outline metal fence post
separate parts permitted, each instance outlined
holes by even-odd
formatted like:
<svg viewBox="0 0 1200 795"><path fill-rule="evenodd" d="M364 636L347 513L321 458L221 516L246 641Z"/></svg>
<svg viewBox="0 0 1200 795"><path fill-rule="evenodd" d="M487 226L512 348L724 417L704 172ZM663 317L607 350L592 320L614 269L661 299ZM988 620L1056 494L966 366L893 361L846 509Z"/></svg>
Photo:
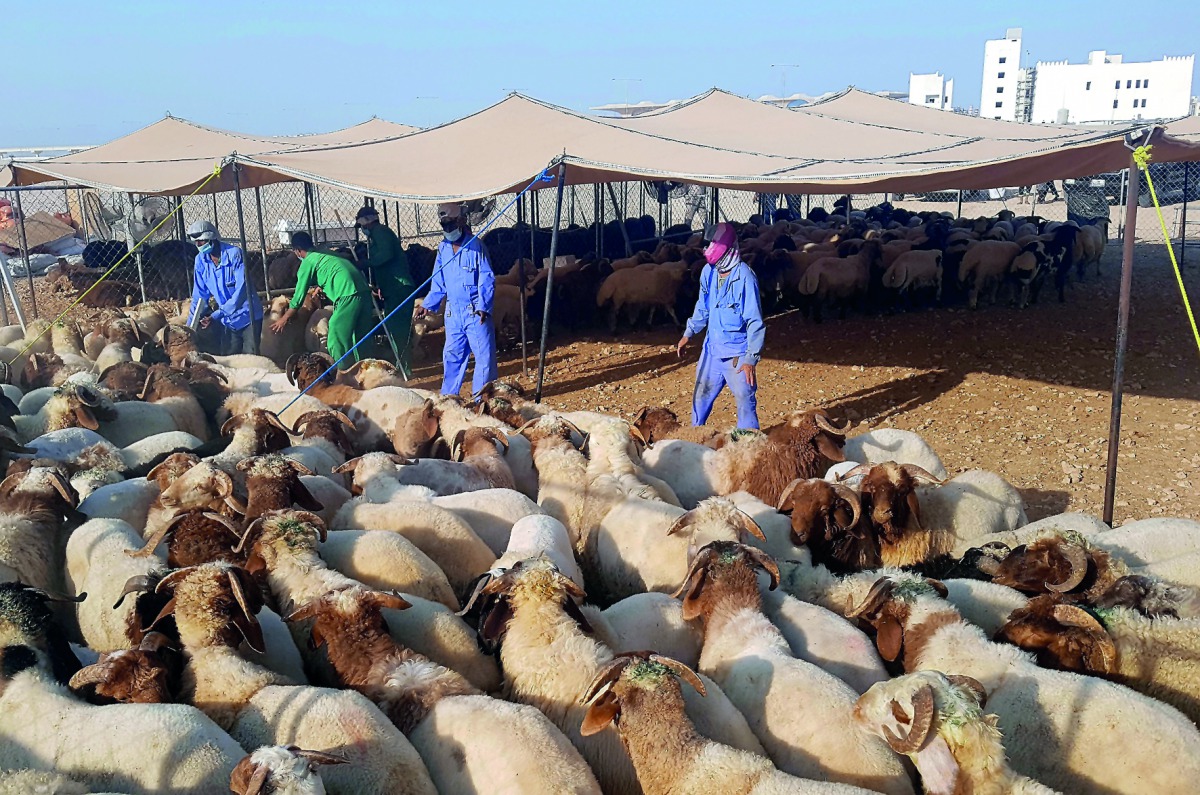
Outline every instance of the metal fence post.
<svg viewBox="0 0 1200 795"><path fill-rule="evenodd" d="M961 218L962 216L963 190L959 189L957 197L957 208L956 217Z"/></svg>
<svg viewBox="0 0 1200 795"><path fill-rule="evenodd" d="M21 190L15 191L16 200L15 205L18 216L18 230L30 293L30 299L33 316L35 319L39 317L28 247L25 217L22 205ZM13 299L15 305L16 297L14 292Z"/></svg>
<svg viewBox="0 0 1200 795"><path fill-rule="evenodd" d="M305 220L310 235L316 244L314 210L312 196L312 188L311 183L304 182L304 192Z"/></svg>
<svg viewBox="0 0 1200 795"><path fill-rule="evenodd" d="M1181 265L1185 263L1186 249L1187 214L1190 185L1190 162L1184 162L1184 185L1183 200L1180 217L1180 252L1179 261Z"/></svg>
<svg viewBox="0 0 1200 795"><path fill-rule="evenodd" d="M1122 205L1127 212L1128 206L1128 169L1122 169L1120 195L1118 198L1118 204ZM1125 227L1125 218L1127 213L1123 212L1120 217L1120 221L1118 227L1118 236L1124 241ZM1065 185L1064 187L1064 195L1065 193Z"/></svg>
<svg viewBox="0 0 1200 795"><path fill-rule="evenodd" d="M541 403L548 335L551 312L551 304L553 292L553 282L564 191L565 163L560 163L558 170L558 179L554 226L551 235L549 261L546 284L546 292L544 304L544 313L539 354L538 373L535 395L535 402Z"/></svg>
<svg viewBox="0 0 1200 795"><path fill-rule="evenodd" d="M264 219L263 214L261 192L260 188L256 186L254 191L256 206L257 223L260 236L260 249L264 279L264 287L268 303L271 298L271 290L269 284L269 273L267 265L267 248Z"/></svg>
<svg viewBox="0 0 1200 795"><path fill-rule="evenodd" d="M621 209L617 201L616 195L611 183L606 183L606 187L614 209L614 214L617 218L625 246L625 257L632 256L632 249L628 231L623 219L620 218Z"/></svg>
<svg viewBox="0 0 1200 795"><path fill-rule="evenodd" d="M133 214L136 209L136 201L133 193L126 193L130 206L130 212L125 225L126 238L128 249L134 252L134 258L137 268L140 290L143 304L148 300L146 291L144 275L144 266L141 249L134 249L140 241L135 240L129 221L133 219ZM214 212L213 223L216 224L216 206L214 193Z"/></svg>

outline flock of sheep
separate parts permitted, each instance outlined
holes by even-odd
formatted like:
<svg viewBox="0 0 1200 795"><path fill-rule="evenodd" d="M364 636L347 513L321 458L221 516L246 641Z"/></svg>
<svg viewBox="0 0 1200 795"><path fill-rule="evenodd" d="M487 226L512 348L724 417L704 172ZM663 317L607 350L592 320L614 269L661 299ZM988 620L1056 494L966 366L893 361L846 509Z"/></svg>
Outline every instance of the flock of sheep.
<svg viewBox="0 0 1200 795"><path fill-rule="evenodd" d="M271 356L206 357L173 306L148 305L111 316L86 336L77 326L0 330L0 354L21 386L3 385L0 442L8 473L0 485L0 793L412 793L817 794L1191 793L1200 775L1200 523L1158 518L1111 529L1085 514L1063 514L1028 524L1019 492L991 471L951 473L918 435L886 428L856 435L822 410L799 411L763 433L684 427L667 408L648 406L633 417L554 410L497 381L476 405L405 386L389 364L369 360L322 379L331 359L298 336ZM1028 245L1049 250L1064 231Z"/></svg>

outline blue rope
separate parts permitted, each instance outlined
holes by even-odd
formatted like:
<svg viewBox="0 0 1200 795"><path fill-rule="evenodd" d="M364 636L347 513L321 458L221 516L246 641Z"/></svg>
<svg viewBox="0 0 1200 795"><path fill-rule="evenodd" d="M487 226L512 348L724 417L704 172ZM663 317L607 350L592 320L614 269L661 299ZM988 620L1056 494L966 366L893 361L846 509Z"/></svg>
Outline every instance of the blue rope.
<svg viewBox="0 0 1200 795"><path fill-rule="evenodd" d="M278 413L282 415L314 386L337 368L339 364L354 352L357 347L375 334L394 314L411 301L415 299L416 293L431 283L437 272L436 270L429 278L415 288L411 294L385 316L365 335L360 339L324 372L303 390ZM471 242L477 238L508 211L527 192L540 182L551 182L555 178L549 174L549 167L544 170L524 189L517 193L508 204L479 230L466 240L452 258L441 265L443 269L457 259Z"/></svg>

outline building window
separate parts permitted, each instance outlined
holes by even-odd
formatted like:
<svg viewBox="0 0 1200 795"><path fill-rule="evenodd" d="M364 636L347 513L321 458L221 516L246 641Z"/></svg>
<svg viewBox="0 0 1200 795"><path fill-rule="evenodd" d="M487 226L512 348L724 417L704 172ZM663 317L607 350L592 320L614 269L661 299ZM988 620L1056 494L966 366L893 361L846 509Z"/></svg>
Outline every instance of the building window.
<svg viewBox="0 0 1200 795"><path fill-rule="evenodd" d="M1125 86L1127 89L1132 87L1132 83L1131 79L1126 81L1126 86Z"/></svg>
<svg viewBox="0 0 1200 795"><path fill-rule="evenodd" d="M1149 81L1150 80L1146 79L1142 81L1143 83L1143 88L1149 88Z"/></svg>
<svg viewBox="0 0 1200 795"><path fill-rule="evenodd" d="M1113 107L1115 110L1118 106L1118 100L1114 100L1113 103Z"/></svg>
<svg viewBox="0 0 1200 795"><path fill-rule="evenodd" d="M999 87L995 90L997 94L1001 94L1005 91L1003 87Z"/></svg>
<svg viewBox="0 0 1200 795"><path fill-rule="evenodd" d="M1141 103L1141 107L1144 108L1147 106L1147 100L1142 98Z"/></svg>
<svg viewBox="0 0 1200 795"><path fill-rule="evenodd" d="M995 107L997 108L1001 108L1003 106L1003 102L1001 101L995 103Z"/></svg>
<svg viewBox="0 0 1200 795"><path fill-rule="evenodd" d="M1005 64L1007 59L1005 58L1007 57L1000 57L999 59L999 63L1001 64Z"/></svg>
<svg viewBox="0 0 1200 795"><path fill-rule="evenodd" d="M1115 84L1115 88L1119 90L1121 86L1121 84L1119 80L1117 80Z"/></svg>
<svg viewBox="0 0 1200 795"><path fill-rule="evenodd" d="M937 95L926 95L925 100L927 104L936 104L938 99Z"/></svg>
<svg viewBox="0 0 1200 795"><path fill-rule="evenodd" d="M1000 79L1003 79L1005 76L1005 72L999 72L997 76L999 80Z"/></svg>
<svg viewBox="0 0 1200 795"><path fill-rule="evenodd" d="M1090 90L1091 88L1091 81L1087 81L1086 83L1085 90Z"/></svg>
<svg viewBox="0 0 1200 795"><path fill-rule="evenodd" d="M1135 81L1135 88L1139 88L1143 87L1141 85L1142 81L1140 79Z"/></svg>

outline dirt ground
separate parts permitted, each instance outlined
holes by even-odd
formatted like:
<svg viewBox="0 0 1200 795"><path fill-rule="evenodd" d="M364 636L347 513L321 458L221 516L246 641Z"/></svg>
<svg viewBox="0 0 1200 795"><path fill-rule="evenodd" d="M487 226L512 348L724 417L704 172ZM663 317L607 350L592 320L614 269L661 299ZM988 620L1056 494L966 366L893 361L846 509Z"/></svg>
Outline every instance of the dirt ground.
<svg viewBox="0 0 1200 795"><path fill-rule="evenodd" d="M766 427L797 408L824 406L835 416L857 420L860 428L893 427L916 431L935 447L952 473L973 468L994 469L1023 491L1031 519L1068 510L1101 514L1105 474L1119 275L1120 249L1111 244L1104 257L1102 277L1071 286L1065 306L1058 303L1052 289L1043 291L1042 303L1022 311L999 305L974 312L958 308L829 320L817 326L793 311L768 318L766 346L758 371L760 420ZM1136 262L1115 522L1163 515L1200 519L1200 360L1163 246L1141 245ZM674 353L678 330L664 325L651 330L622 331L616 339L601 331L581 338L552 333L544 400L561 408L611 411L629 417L647 403L669 406L682 418L689 417L698 339L680 362ZM530 377L521 379L520 350L501 353L500 374L532 386L536 368L536 339L530 335ZM726 391L718 402L711 423L733 424L734 404ZM419 387L440 384L440 360L417 367ZM1200 270L1193 261L1184 272L1194 302L1200 295ZM441 336L425 341L437 360Z"/></svg>

